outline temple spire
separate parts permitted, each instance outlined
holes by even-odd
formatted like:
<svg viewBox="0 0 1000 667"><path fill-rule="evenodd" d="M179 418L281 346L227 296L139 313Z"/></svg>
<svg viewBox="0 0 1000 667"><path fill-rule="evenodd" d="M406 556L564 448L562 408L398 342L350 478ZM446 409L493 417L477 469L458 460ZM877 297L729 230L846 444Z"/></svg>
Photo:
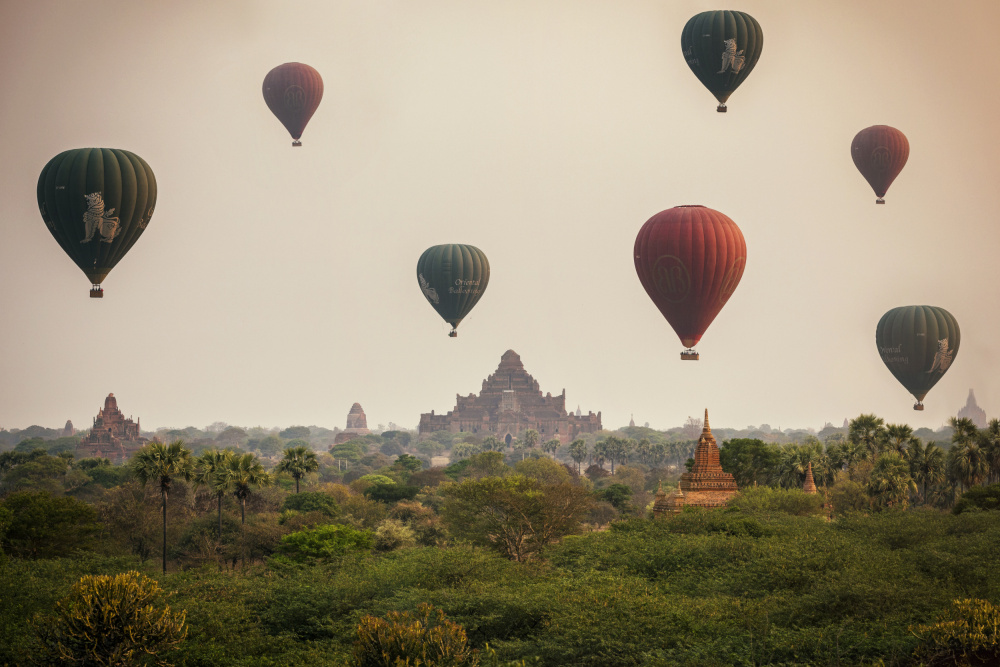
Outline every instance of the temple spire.
<svg viewBox="0 0 1000 667"><path fill-rule="evenodd" d="M806 494L817 494L817 489L814 480L811 460L808 464L803 490Z"/></svg>
<svg viewBox="0 0 1000 667"><path fill-rule="evenodd" d="M710 434L711 430L709 422L708 411L706 407L705 414L703 430L703 434Z"/></svg>

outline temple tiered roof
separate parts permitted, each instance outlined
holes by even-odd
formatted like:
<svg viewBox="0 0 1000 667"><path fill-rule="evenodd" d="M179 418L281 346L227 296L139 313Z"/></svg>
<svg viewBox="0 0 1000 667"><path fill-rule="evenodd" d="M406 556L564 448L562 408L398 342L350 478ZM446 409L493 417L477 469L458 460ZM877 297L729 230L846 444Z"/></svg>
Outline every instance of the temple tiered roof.
<svg viewBox="0 0 1000 667"><path fill-rule="evenodd" d="M672 494L660 501L661 490L654 505L654 515L679 512L684 506L715 507L723 506L738 493L738 488L733 476L723 470L720 463L718 446L711 430L706 408L703 429L698 442L691 471L683 474L680 479L679 488Z"/></svg>

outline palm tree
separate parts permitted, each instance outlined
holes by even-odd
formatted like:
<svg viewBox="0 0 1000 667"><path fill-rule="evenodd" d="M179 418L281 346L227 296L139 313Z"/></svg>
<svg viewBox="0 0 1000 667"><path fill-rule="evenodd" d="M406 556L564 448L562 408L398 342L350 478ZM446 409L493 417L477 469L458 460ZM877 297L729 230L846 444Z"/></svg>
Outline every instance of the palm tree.
<svg viewBox="0 0 1000 667"><path fill-rule="evenodd" d="M538 431L534 429L528 429L522 436L524 447L528 449L534 449L538 444L540 439L540 435Z"/></svg>
<svg viewBox="0 0 1000 667"><path fill-rule="evenodd" d="M265 470L255 455L248 453L231 457L222 475L221 485L227 491L232 493L239 500L241 508L241 523L245 525L245 503L253 488L270 486L274 481Z"/></svg>
<svg viewBox="0 0 1000 667"><path fill-rule="evenodd" d="M921 486L921 502L926 502L928 485L935 485L944 482L946 478L945 454L941 448L937 446L935 442L929 442L925 447L918 438L909 448L908 453L911 475L916 483Z"/></svg>
<svg viewBox="0 0 1000 667"><path fill-rule="evenodd" d="M908 463L898 452L888 452L877 459L872 470L869 485L868 492L881 506L890 507L895 505L904 506L911 491L916 491L916 485L911 477Z"/></svg>
<svg viewBox="0 0 1000 667"><path fill-rule="evenodd" d="M493 436L487 436L482 440L481 447L483 452L496 451L501 452L506 448L506 444L504 441Z"/></svg>
<svg viewBox="0 0 1000 667"><path fill-rule="evenodd" d="M218 534L220 542L222 538L222 501L225 494L225 489L221 487L222 478L229 460L232 456L232 452L228 450L217 450L211 449L203 452L195 461L194 478L196 484L206 486L216 494L218 502Z"/></svg>
<svg viewBox="0 0 1000 667"><path fill-rule="evenodd" d="M588 450L585 440L577 438L568 446L568 452L573 461L577 463L578 469L578 474L580 474L580 468L583 460L587 458Z"/></svg>
<svg viewBox="0 0 1000 667"><path fill-rule="evenodd" d="M641 438L637 444L635 450L637 455L644 464L649 464L653 453L653 446L648 438Z"/></svg>
<svg viewBox="0 0 1000 667"><path fill-rule="evenodd" d="M560 440L554 438L545 442L542 446L542 450L547 453L554 459L556 453L561 445Z"/></svg>
<svg viewBox="0 0 1000 667"><path fill-rule="evenodd" d="M300 479L310 472L315 472L320 467L315 453L312 449L305 445L299 445L286 448L284 451L284 456L281 462L275 467L275 471L289 473L295 481L296 489L296 493L299 493Z"/></svg>
<svg viewBox="0 0 1000 667"><path fill-rule="evenodd" d="M521 460L523 461L525 457L525 453L526 445L525 441L517 439L511 440L511 446L514 451L521 453Z"/></svg>
<svg viewBox="0 0 1000 667"><path fill-rule="evenodd" d="M948 422L954 430L952 438L954 444L949 453L949 468L953 478L960 482L963 488L976 485L987 479L990 471L987 451L982 445L983 441L980 437L978 429L970 418L959 418L951 417Z"/></svg>
<svg viewBox="0 0 1000 667"><path fill-rule="evenodd" d="M873 459L879 454L883 446L885 435L884 421L872 414L862 414L849 422L849 430L848 437L852 442L863 445L867 451L869 457Z"/></svg>
<svg viewBox="0 0 1000 667"><path fill-rule="evenodd" d="M953 428L952 443L959 445L968 445L975 441L978 435L978 429L973 421L969 418L961 418L951 417L948 424Z"/></svg>
<svg viewBox="0 0 1000 667"><path fill-rule="evenodd" d="M914 443L913 429L908 425L904 424L888 424L885 429L886 439L888 446L891 450L895 451L905 458L909 447Z"/></svg>
<svg viewBox="0 0 1000 667"><path fill-rule="evenodd" d="M990 484L1000 480L1000 420L994 419L989 422L988 427L980 432L981 436L981 445L986 454L986 458L989 466L989 478Z"/></svg>
<svg viewBox="0 0 1000 667"><path fill-rule="evenodd" d="M145 486L147 482L154 481L160 489L162 502L162 569L166 574L167 542L166 532L167 520L167 499L173 478L179 476L186 480L191 480L192 468L191 451L184 447L184 440L175 440L168 445L154 440L142 448L133 456L131 467L138 480Z"/></svg>

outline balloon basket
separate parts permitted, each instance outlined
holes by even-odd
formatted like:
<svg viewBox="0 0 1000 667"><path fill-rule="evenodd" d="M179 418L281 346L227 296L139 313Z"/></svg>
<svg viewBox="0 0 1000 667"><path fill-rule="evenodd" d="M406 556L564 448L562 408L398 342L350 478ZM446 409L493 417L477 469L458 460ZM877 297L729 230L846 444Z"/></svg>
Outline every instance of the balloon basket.
<svg viewBox="0 0 1000 667"><path fill-rule="evenodd" d="M717 112L721 113L725 113L727 112L727 108L725 104L721 104L717 106Z"/></svg>
<svg viewBox="0 0 1000 667"><path fill-rule="evenodd" d="M292 146L295 147L300 147L302 146L302 142L297 140L292 142Z"/></svg>
<svg viewBox="0 0 1000 667"><path fill-rule="evenodd" d="M454 329L450 331L448 335L449 337L456 338L457 336L457 330Z"/></svg>
<svg viewBox="0 0 1000 667"><path fill-rule="evenodd" d="M104 294L103 293L103 289L99 286L96 285L91 287L90 294L90 298L103 298Z"/></svg>
<svg viewBox="0 0 1000 667"><path fill-rule="evenodd" d="M924 405L920 402L918 400L918 402L914 404L913 409L917 411L923 411L924 409Z"/></svg>
<svg viewBox="0 0 1000 667"><path fill-rule="evenodd" d="M688 349L681 352L680 356L681 360L693 360L697 361L700 357L699 353L692 349Z"/></svg>
<svg viewBox="0 0 1000 667"><path fill-rule="evenodd" d="M880 205L884 205L885 204L885 200L882 198L880 197L876 199L876 204Z"/></svg>

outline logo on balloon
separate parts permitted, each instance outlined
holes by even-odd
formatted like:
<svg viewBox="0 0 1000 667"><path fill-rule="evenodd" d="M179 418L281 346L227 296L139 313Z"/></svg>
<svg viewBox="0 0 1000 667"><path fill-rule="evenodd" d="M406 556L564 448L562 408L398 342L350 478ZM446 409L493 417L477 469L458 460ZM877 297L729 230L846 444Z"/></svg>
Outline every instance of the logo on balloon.
<svg viewBox="0 0 1000 667"><path fill-rule="evenodd" d="M719 303L724 305L735 291L740 281L745 263L745 257L739 257L734 260L732 265L727 271L720 286Z"/></svg>
<svg viewBox="0 0 1000 667"><path fill-rule="evenodd" d="M284 93L284 103L287 109L299 109L305 107L305 91L300 87L296 85L287 87Z"/></svg>
<svg viewBox="0 0 1000 667"><path fill-rule="evenodd" d="M683 301L689 294L691 287L691 279L687 268L677 256L665 255L659 258L654 265L653 278L657 290L667 301L675 303Z"/></svg>
<svg viewBox="0 0 1000 667"><path fill-rule="evenodd" d="M889 167L891 159L891 157L888 147L880 146L873 150L871 160L873 166L879 169L885 169Z"/></svg>

